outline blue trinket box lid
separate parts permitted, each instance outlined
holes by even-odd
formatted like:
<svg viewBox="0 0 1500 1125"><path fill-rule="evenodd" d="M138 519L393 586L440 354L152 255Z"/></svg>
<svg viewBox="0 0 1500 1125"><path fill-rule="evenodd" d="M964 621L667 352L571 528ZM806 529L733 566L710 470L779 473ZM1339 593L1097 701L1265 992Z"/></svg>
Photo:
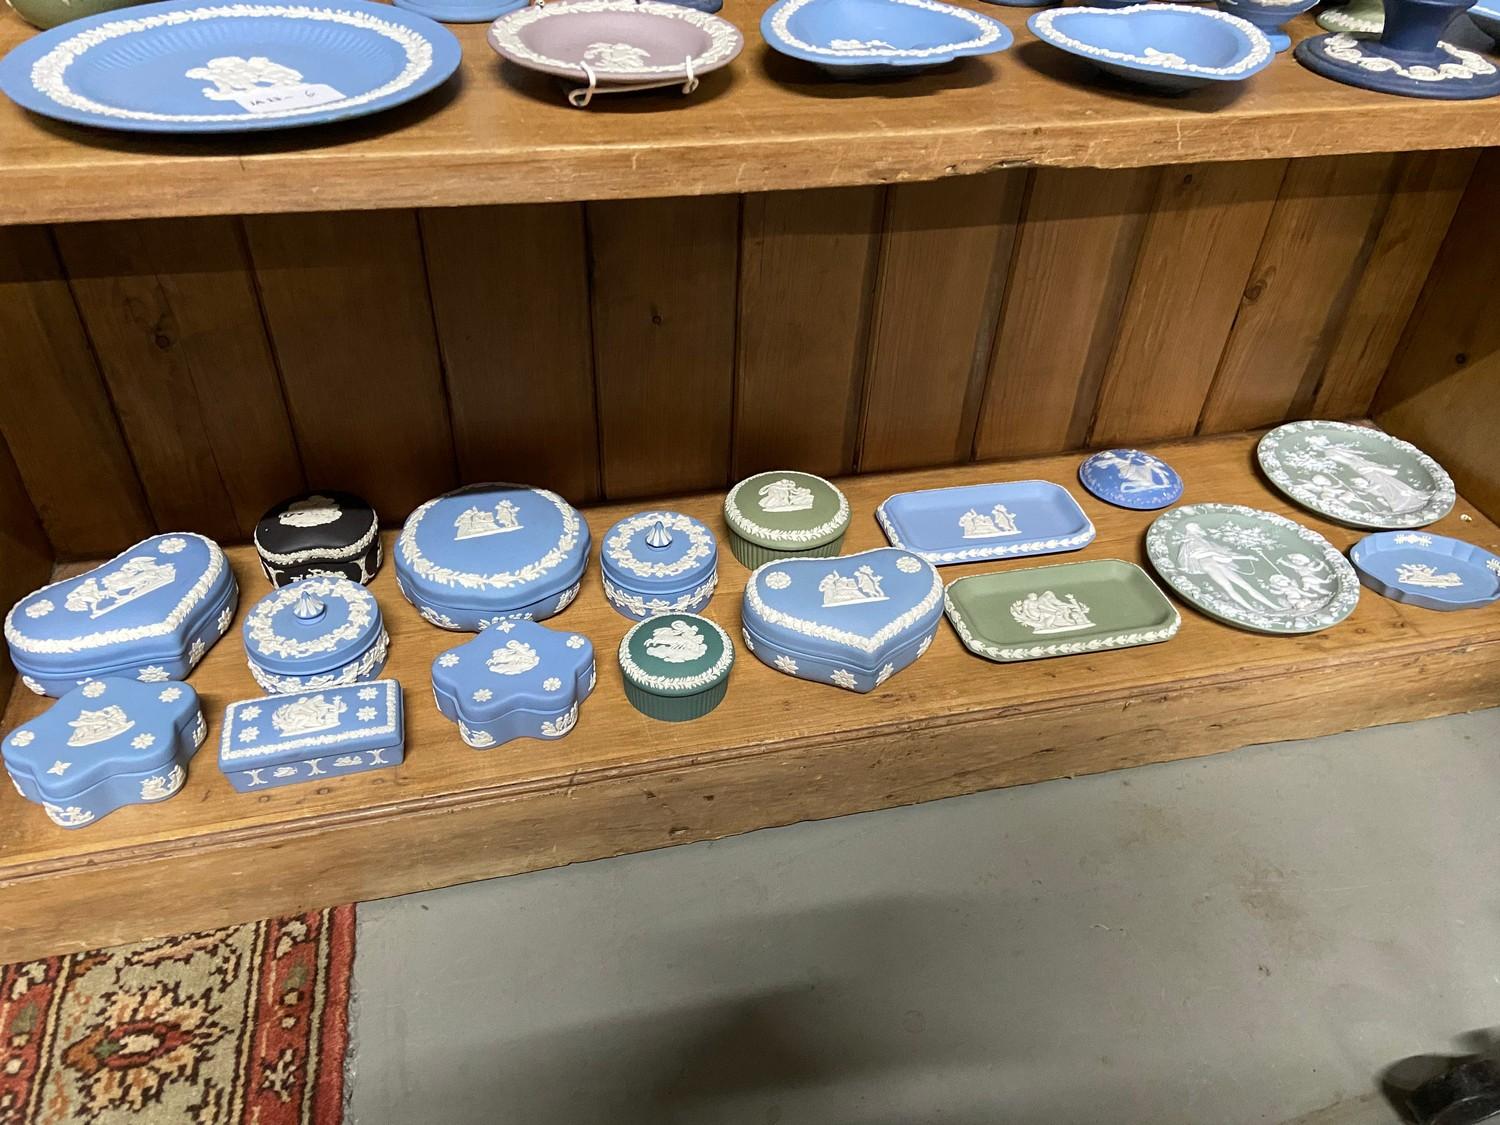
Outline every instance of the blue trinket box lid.
<svg viewBox="0 0 1500 1125"><path fill-rule="evenodd" d="M266 671L281 675L312 675L343 667L377 643L385 631L377 601L364 586L344 578L318 577L303 579L272 591L257 602L246 616L242 631L248 659Z"/></svg>
<svg viewBox="0 0 1500 1125"><path fill-rule="evenodd" d="M402 693L398 681L389 679L233 702L226 708L217 761L222 772L234 773L287 766L291 764L402 746L405 737Z"/></svg>
<svg viewBox="0 0 1500 1125"><path fill-rule="evenodd" d="M570 598L564 596L578 583L587 564L591 538L587 524L567 501L549 490L513 484L482 484L461 489L423 503L408 518L397 541L395 564L401 589L431 623L453 629L476 629L494 618L508 615L545 617L561 610Z"/></svg>
<svg viewBox="0 0 1500 1125"><path fill-rule="evenodd" d="M78 827L127 803L164 799L180 788L188 762L207 730L195 691L183 683L146 683L121 677L91 680L67 694L42 715L13 730L0 746L6 768L25 798L46 805L51 819L65 827ZM105 792L112 778L126 785L118 792Z"/></svg>
<svg viewBox="0 0 1500 1125"><path fill-rule="evenodd" d="M1451 611L1488 605L1500 599L1500 557L1482 547L1449 537L1421 531L1391 531L1368 535L1351 548L1349 557L1362 583L1383 596L1399 602L1435 610Z"/></svg>
<svg viewBox="0 0 1500 1125"><path fill-rule="evenodd" d="M626 607L629 615L640 617L676 610L687 610L689 606L675 604L680 600L700 608L712 594L717 581L718 546L713 532L700 520L679 512L655 510L638 513L620 520L606 532L600 557L607 596L617 608Z"/></svg>
<svg viewBox="0 0 1500 1125"><path fill-rule="evenodd" d="M796 558L766 563L751 574L744 593L743 621L758 657L767 659L761 647L768 643L776 650L849 664L873 672L895 650L914 638L931 634L943 610L943 582L934 566L909 550L879 548L856 554L830 558Z"/></svg>
<svg viewBox="0 0 1500 1125"><path fill-rule="evenodd" d="M1184 487L1181 477L1170 465L1153 455L1140 450L1120 448L1100 451L1088 457L1080 464L1078 472L1080 481L1091 494L1113 505L1135 510L1153 510L1169 506L1181 498Z"/></svg>
<svg viewBox="0 0 1500 1125"><path fill-rule="evenodd" d="M530 620L496 622L470 641L441 653L432 664L433 691L452 700L459 719L471 727L492 723L511 712L522 710L549 713L564 710L591 691L595 676L595 657L592 642L581 633L553 629Z"/></svg>
<svg viewBox="0 0 1500 1125"><path fill-rule="evenodd" d="M5 635L14 662L29 687L45 694L64 694L84 679L123 675L149 682L184 677L231 622L239 590L222 550L214 541L191 532L154 535L91 571L48 585L21 599L6 616Z"/></svg>

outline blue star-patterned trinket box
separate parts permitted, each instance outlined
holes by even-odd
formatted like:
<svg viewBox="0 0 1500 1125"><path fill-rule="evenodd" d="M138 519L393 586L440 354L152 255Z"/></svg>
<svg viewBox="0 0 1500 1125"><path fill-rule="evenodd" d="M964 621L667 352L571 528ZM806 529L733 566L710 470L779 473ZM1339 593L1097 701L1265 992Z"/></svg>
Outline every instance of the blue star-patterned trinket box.
<svg viewBox="0 0 1500 1125"><path fill-rule="evenodd" d="M717 541L707 525L689 515L668 511L646 511L620 520L605 534L601 555L604 591L609 602L619 613L636 620L667 612L697 612L710 602L717 583Z"/></svg>
<svg viewBox="0 0 1500 1125"><path fill-rule="evenodd" d="M206 735L206 725L195 690L181 682L146 683L122 677L91 680L65 695L45 713L9 733L0 745L8 773L24 799L41 804L49 818L62 827L78 829L127 804L160 802L178 792L186 777L188 763Z"/></svg>
<svg viewBox="0 0 1500 1125"><path fill-rule="evenodd" d="M220 546L200 535L184 532L153 536L91 571L39 589L16 603L5 620L5 636L15 665L27 687L40 694L60 696L86 680L120 676L149 683L184 679L207 651L229 627L237 604L238 588Z"/></svg>
<svg viewBox="0 0 1500 1125"><path fill-rule="evenodd" d="M744 593L743 618L745 644L761 662L791 675L866 693L918 658L928 648L943 611L943 584L935 567L912 552L893 548L880 548L858 554L828 559L793 559L765 564L752 573Z"/></svg>
<svg viewBox="0 0 1500 1125"><path fill-rule="evenodd" d="M500 620L472 639L439 655L432 665L433 692L439 712L457 723L464 742L477 749L487 749L520 737L555 739L566 735L576 724L581 703L592 693L596 680L594 645L580 633L552 629L531 621Z"/></svg>
<svg viewBox="0 0 1500 1125"><path fill-rule="evenodd" d="M281 694L338 686L377 678L384 666L390 642L377 601L362 585L340 577L306 578L275 590L257 602L246 616L243 631L247 662L256 682L268 693Z"/></svg>
<svg viewBox="0 0 1500 1125"><path fill-rule="evenodd" d="M549 491L510 483L472 486L426 502L409 515L397 542L395 563L398 586L429 623L456 631L477 631L489 622L504 618L540 620L560 612L576 597L589 554L590 531L578 512L561 497Z"/></svg>
<svg viewBox="0 0 1500 1125"><path fill-rule="evenodd" d="M226 710L219 751L219 768L239 792L276 787L314 779L326 779L401 764L404 753L404 715L400 683L390 679L234 702Z"/></svg>

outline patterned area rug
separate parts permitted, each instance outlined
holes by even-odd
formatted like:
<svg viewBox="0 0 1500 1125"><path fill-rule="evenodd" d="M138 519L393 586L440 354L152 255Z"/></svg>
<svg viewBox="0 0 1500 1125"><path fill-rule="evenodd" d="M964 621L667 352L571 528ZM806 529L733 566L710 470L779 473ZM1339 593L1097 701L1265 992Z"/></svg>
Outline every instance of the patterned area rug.
<svg viewBox="0 0 1500 1125"><path fill-rule="evenodd" d="M341 1121L344 1055L347 1044L348 989L353 957L354 907L345 906L298 916L146 942L109 950L9 965L0 970L0 1117L2 1125L157 1125L301 1125Z"/></svg>

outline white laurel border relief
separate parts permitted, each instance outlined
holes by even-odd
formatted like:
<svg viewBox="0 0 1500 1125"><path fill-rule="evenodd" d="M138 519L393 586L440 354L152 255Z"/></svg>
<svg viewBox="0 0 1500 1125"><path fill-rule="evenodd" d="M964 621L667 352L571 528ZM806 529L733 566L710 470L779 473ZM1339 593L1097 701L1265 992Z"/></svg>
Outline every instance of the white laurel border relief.
<svg viewBox="0 0 1500 1125"><path fill-rule="evenodd" d="M662 511L641 513L618 522L606 538L605 555L608 560L621 569L643 578L671 578L697 568L699 563L713 552L714 544L712 534L702 523L685 514ZM631 540L636 532L653 527L658 521L668 530L684 532L690 539L690 549L672 563L653 563L640 561L630 549Z"/></svg>
<svg viewBox="0 0 1500 1125"><path fill-rule="evenodd" d="M381 617L377 602L364 587L343 578L329 579L307 579L281 588L259 601L246 620L246 633L257 655L296 659L331 651L341 644L360 636L372 619L378 623ZM337 628L305 641L298 641L278 634L274 628L274 617L280 611L295 604L305 592L343 600L349 608L349 618Z"/></svg>
<svg viewBox="0 0 1500 1125"><path fill-rule="evenodd" d="M1217 77L1232 77L1244 74L1266 62L1273 54L1268 37L1243 18L1208 8L1189 8L1170 3L1147 3L1120 8L1069 7L1045 10L1031 17L1028 24L1037 35L1052 44L1086 56L1148 68L1154 72L1193 74ZM1167 64L1156 58L1108 49L1075 39L1053 25L1057 19L1084 14L1093 14L1128 20L1137 14L1154 11L1190 13L1190 17L1220 20L1246 35L1249 52L1229 66L1211 67L1187 62Z"/></svg>
<svg viewBox="0 0 1500 1125"><path fill-rule="evenodd" d="M501 48L515 59L549 67L579 70L579 61L558 59L538 53L522 40L520 32L541 20L604 13L662 17L687 23L705 32L710 41L708 49L698 55L666 64L596 67L598 76L675 75L690 74L734 57L743 46L743 38L734 25L718 16L675 4L645 0L569 0L564 4L536 4L505 16L495 22L488 33L493 46Z"/></svg>
<svg viewBox="0 0 1500 1125"><path fill-rule="evenodd" d="M260 706L266 702L259 699L234 702L227 707L221 738L219 758L221 762L252 760L287 751L344 744L358 739L397 733L397 706L399 699L399 686L396 681L385 681L386 697L386 713L382 724L374 726L365 726L332 734L310 736L254 746L235 746L232 742L239 709L249 706ZM369 749L384 749L394 744L384 743ZM277 700L278 705L287 701Z"/></svg>
<svg viewBox="0 0 1500 1125"><path fill-rule="evenodd" d="M706 618L694 617L694 623L708 624L719 636L723 645L722 653L712 666L694 675L682 677L661 676L646 672L632 657L629 650L629 643L636 633L658 619L653 617L639 623L631 628L621 640L618 652L621 668L633 685L656 691L668 691L689 693L709 686L719 680L734 660L734 647L727 633L716 623Z"/></svg>
<svg viewBox="0 0 1500 1125"><path fill-rule="evenodd" d="M773 549L782 543L818 546L842 533L847 527L850 517L850 510L847 498L840 489L825 479L812 474L800 473L802 477L819 482L830 490L838 499L838 509L828 521L815 527L799 530L777 530L764 527L750 520L737 503L738 494L745 486L771 476L786 475L781 473L761 473L739 482L730 490L725 500L726 521L732 529L746 538L759 536L769 541Z"/></svg>
<svg viewBox="0 0 1500 1125"><path fill-rule="evenodd" d="M250 672L258 685L271 694L284 695L313 690L325 690L329 688L346 686L363 680L384 664L389 648L389 635L383 628L378 639L359 659L332 671L307 677L281 676L271 673L247 658Z"/></svg>
<svg viewBox="0 0 1500 1125"><path fill-rule="evenodd" d="M944 14L973 24L980 32L975 38L923 48L872 47L863 43L857 47L837 47L829 45L808 43L791 32L789 25L790 18L814 0L789 0L771 16L770 24L779 39L794 49L830 58L898 58L929 59L944 55L978 51L998 41L1006 29L990 17L936 0L889 0L900 5Z"/></svg>
<svg viewBox="0 0 1500 1125"><path fill-rule="evenodd" d="M615 606L638 616L653 615L676 612L692 612L706 604L711 598L717 586L718 577L715 571L706 583L668 603L658 597L652 598L649 604L646 597L615 586L608 578L601 579L607 599Z"/></svg>

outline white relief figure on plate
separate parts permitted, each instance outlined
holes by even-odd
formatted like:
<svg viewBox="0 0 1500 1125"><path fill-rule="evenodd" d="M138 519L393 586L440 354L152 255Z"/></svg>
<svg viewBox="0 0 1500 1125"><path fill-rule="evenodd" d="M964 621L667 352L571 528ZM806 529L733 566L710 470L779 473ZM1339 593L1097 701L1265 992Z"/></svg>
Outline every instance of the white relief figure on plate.
<svg viewBox="0 0 1500 1125"><path fill-rule="evenodd" d="M1432 565L1416 563L1404 563L1397 566L1397 583L1404 585L1437 588L1456 588L1464 585L1461 576L1455 572L1441 573Z"/></svg>
<svg viewBox="0 0 1500 1125"><path fill-rule="evenodd" d="M993 538L1017 534L1019 530L1015 517L1003 504L996 504L988 515L982 514L971 508L959 517L958 521L963 531L963 538L968 539Z"/></svg>
<svg viewBox="0 0 1500 1125"><path fill-rule="evenodd" d="M1016 621L1038 635L1069 632L1092 627L1088 606L1071 593L1060 598L1051 589L1040 593L1033 591L1010 606L1010 613Z"/></svg>
<svg viewBox="0 0 1500 1125"><path fill-rule="evenodd" d="M67 609L74 612L88 612L91 618L97 618L171 583L175 577L175 566L169 563L158 563L153 556L139 556L127 560L114 570L100 578L92 577L72 590L67 597L65 603Z"/></svg>
<svg viewBox="0 0 1500 1125"><path fill-rule="evenodd" d="M675 620L668 625L657 627L645 644L646 652L651 656L669 663L683 663L703 657L707 652L707 645L698 627L687 621Z"/></svg>
<svg viewBox="0 0 1500 1125"><path fill-rule="evenodd" d="M245 58L237 56L225 56L209 60L207 64L189 69L184 73L185 77L212 83L213 87L202 90L205 97L217 101L233 101L259 87L291 86L300 83L303 76L296 70L260 56Z"/></svg>
<svg viewBox="0 0 1500 1125"><path fill-rule="evenodd" d="M1191 521L1184 526L1177 551L1176 563L1184 573L1206 578L1226 596L1247 610L1267 609L1280 613L1287 608L1268 597L1245 577L1255 573L1257 562L1264 561L1263 556L1236 553L1233 549L1210 539L1200 524Z"/></svg>
<svg viewBox="0 0 1500 1125"><path fill-rule="evenodd" d="M511 532L523 528L518 518L519 507L509 500L503 499L496 503L493 510L471 507L460 514L455 520L455 542Z"/></svg>
<svg viewBox="0 0 1500 1125"><path fill-rule="evenodd" d="M1277 615L1300 614L1325 606L1336 594L1336 580L1326 561L1298 552L1273 557L1264 550L1273 546L1273 539L1259 528L1228 523L1206 532L1197 522L1188 522L1177 539L1176 563L1183 573L1207 579L1223 595L1245 611Z"/></svg>
<svg viewBox="0 0 1500 1125"><path fill-rule="evenodd" d="M1422 508L1431 498L1433 493L1412 486L1401 480L1398 468L1381 463L1353 446L1332 442L1321 434L1308 438L1308 445L1316 448L1332 461L1349 469L1356 475L1350 481L1351 486L1394 515Z"/></svg>
<svg viewBox="0 0 1500 1125"><path fill-rule="evenodd" d="M536 667L540 662L540 658L533 647L519 640L511 639L502 647L498 648L491 653L487 662L489 670L501 675L518 675Z"/></svg>
<svg viewBox="0 0 1500 1125"><path fill-rule="evenodd" d="M819 583L818 589L823 595L823 607L830 607L884 601L887 597L882 588L882 579L866 564L859 567L851 577L845 577L836 570L829 572Z"/></svg>
<svg viewBox="0 0 1500 1125"><path fill-rule="evenodd" d="M338 521L343 511L333 499L319 494L295 501L277 519L282 525L300 528L311 528ZM300 74L292 72L295 76L294 81L301 78Z"/></svg>
<svg viewBox="0 0 1500 1125"><path fill-rule="evenodd" d="M78 717L68 722L73 731L66 744L73 747L94 745L111 739L133 728L135 724L119 706L109 706L97 711L81 710Z"/></svg>
<svg viewBox="0 0 1500 1125"><path fill-rule="evenodd" d="M343 699L336 697L331 701L322 694L300 698L279 707L272 713L271 721L283 737L313 733L330 729L337 726L348 706Z"/></svg>
<svg viewBox="0 0 1500 1125"><path fill-rule="evenodd" d="M625 43L594 42L588 45L582 54L583 61L604 69L629 71L640 69L648 64L651 52L641 47Z"/></svg>
<svg viewBox="0 0 1500 1125"><path fill-rule="evenodd" d="M762 510L769 512L789 512L809 510L814 506L814 497L811 490L798 484L790 478L784 478L762 486L758 491L758 502Z"/></svg>
<svg viewBox="0 0 1500 1125"><path fill-rule="evenodd" d="M1130 493L1159 490L1170 486L1171 480L1165 465L1157 459L1145 454L1132 452L1124 455L1112 450L1096 455L1095 463L1114 469L1121 481L1120 488L1121 493Z"/></svg>

